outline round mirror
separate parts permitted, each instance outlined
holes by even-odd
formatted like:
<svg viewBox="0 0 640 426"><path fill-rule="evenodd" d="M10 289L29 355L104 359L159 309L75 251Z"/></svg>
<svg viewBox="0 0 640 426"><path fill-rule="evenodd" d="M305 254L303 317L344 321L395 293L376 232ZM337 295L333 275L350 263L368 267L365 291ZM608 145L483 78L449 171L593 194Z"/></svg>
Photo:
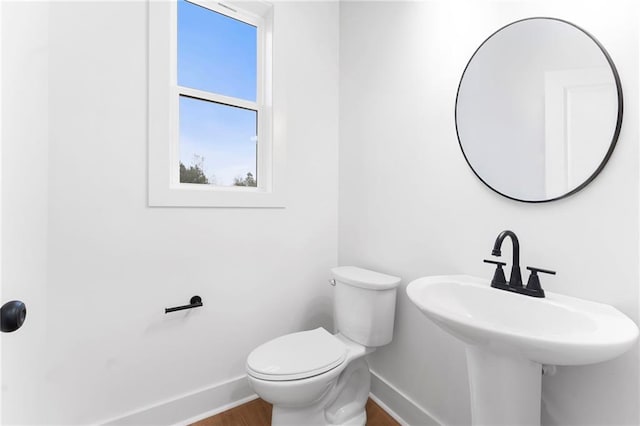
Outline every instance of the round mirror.
<svg viewBox="0 0 640 426"><path fill-rule="evenodd" d="M471 58L461 78L456 101L456 126L459 142L466 160L478 178L499 194L515 200L527 202L545 202L565 197L582 189L602 170L613 150L621 128L623 106L620 80L612 60L599 42L584 30L568 22L553 18L529 18L512 23L498 30L482 43Z"/></svg>

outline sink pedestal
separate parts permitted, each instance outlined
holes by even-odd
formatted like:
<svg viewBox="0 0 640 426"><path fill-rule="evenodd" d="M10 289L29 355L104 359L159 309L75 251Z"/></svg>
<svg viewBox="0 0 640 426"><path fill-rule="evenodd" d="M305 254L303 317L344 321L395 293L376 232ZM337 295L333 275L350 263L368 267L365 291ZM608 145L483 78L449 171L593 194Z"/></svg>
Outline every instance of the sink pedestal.
<svg viewBox="0 0 640 426"><path fill-rule="evenodd" d="M491 352L484 347L466 344L466 352L470 386L472 422L473 426L540 426L541 398L541 387L542 365L524 358Z"/></svg>

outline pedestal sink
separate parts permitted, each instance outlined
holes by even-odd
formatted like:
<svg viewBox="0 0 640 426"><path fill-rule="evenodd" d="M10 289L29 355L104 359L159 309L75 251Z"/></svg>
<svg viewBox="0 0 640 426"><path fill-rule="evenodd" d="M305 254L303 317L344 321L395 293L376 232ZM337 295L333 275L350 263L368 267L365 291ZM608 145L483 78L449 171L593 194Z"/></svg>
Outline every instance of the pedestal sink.
<svg viewBox="0 0 640 426"><path fill-rule="evenodd" d="M470 384L472 419L473 425L540 425L541 382L542 364L555 365L581 365L606 361L621 355L633 346L638 336L638 328L634 322L612 306L548 292L545 298L536 298L493 288L487 280L465 275L423 277L412 282L406 287L409 298L424 314L444 330L465 343Z"/></svg>

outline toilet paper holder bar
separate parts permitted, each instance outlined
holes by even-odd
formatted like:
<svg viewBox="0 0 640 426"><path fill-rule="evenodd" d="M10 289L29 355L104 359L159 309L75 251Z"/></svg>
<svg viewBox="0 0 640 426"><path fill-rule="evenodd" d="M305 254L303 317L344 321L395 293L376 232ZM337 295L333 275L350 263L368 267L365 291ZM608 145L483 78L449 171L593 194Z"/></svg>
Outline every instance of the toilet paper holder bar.
<svg viewBox="0 0 640 426"><path fill-rule="evenodd" d="M183 310L190 309L203 306L202 300L200 296L194 295L190 300L190 304L188 305L176 306L178 307L165 308L165 314L172 312Z"/></svg>

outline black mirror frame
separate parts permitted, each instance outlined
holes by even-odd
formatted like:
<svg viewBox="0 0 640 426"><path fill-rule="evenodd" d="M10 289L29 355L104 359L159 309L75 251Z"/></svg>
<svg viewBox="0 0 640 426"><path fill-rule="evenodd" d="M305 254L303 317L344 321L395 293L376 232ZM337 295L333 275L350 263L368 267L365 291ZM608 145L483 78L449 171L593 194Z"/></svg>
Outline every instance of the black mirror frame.
<svg viewBox="0 0 640 426"><path fill-rule="evenodd" d="M474 52L464 69L461 76L456 95L456 100L454 110L454 117L457 137L459 145L466 162L479 180L495 193L512 200L527 203L544 203L559 200L570 196L580 191L593 181L605 166L612 154L617 142L621 130L623 114L623 97L621 81L618 72L612 59L604 47L597 39L584 29L568 21L562 19L550 17L531 17L518 20L510 23L498 29L485 39ZM616 127L608 150L602 161L593 173L581 184L572 190L558 197L541 200L524 200L510 196L499 191L487 183L472 166L464 151L458 128L458 124L457 109L460 90L466 71L476 55L485 44L495 35L506 28L524 21L536 20L539 19L546 19L561 22L569 25L579 30L591 39L600 49L608 63L614 76L618 98L618 112L617 116Z"/></svg>

